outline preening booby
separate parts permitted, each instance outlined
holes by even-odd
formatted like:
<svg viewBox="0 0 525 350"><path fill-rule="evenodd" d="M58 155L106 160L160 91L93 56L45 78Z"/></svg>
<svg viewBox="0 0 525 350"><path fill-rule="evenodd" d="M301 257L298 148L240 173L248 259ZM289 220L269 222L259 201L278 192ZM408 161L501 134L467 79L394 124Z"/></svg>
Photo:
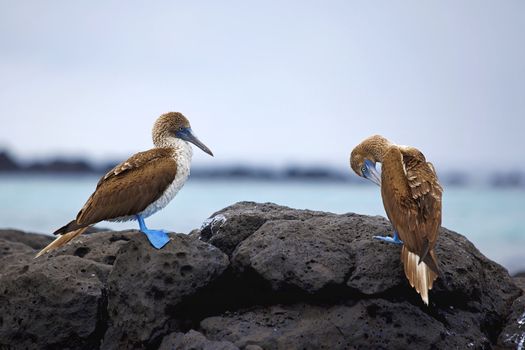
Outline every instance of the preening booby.
<svg viewBox="0 0 525 350"><path fill-rule="evenodd" d="M159 249L169 242L169 237L165 231L148 229L144 220L167 205L182 187L189 176L192 152L191 142L213 157L212 152L195 136L186 117L179 112L172 112L161 115L155 122L152 133L154 148L144 152L137 153L108 172L98 183L96 189L79 212L76 218L53 233L60 236L38 253L36 257L65 244L84 232L92 225L104 220L119 221L137 220L141 231L146 234L150 242L155 248Z"/></svg>
<svg viewBox="0 0 525 350"><path fill-rule="evenodd" d="M403 244L401 255L406 277L428 306L428 293L439 274L438 262L434 250L441 223L442 189L432 164L427 162L423 154L416 148L392 144L382 136L376 135L366 139L352 150L350 160L351 168L359 175L372 181L381 187L382 199L386 213L394 228L394 238L376 236L375 238L392 243ZM375 167L377 162L381 163L381 176L377 172Z"/></svg>

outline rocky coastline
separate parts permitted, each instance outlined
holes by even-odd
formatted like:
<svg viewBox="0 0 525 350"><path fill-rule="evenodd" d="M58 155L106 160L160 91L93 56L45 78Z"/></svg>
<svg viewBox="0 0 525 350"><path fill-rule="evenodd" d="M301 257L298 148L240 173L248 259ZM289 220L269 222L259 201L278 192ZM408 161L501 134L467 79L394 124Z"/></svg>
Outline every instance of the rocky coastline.
<svg viewBox="0 0 525 350"><path fill-rule="evenodd" d="M525 276L510 277L504 268L486 258L462 235L443 228L436 249L443 273L430 293L430 306L426 306L407 282L399 258L399 247L374 240L372 235L392 233L387 219L350 213L341 215L323 212L293 209L270 203L241 202L212 214L202 227L187 234L173 233L171 242L161 251L154 250L137 230L96 232L83 236L62 248L35 260L35 252L51 241L52 237L11 230L0 230L0 349L377 349L515 349L525 342Z"/></svg>

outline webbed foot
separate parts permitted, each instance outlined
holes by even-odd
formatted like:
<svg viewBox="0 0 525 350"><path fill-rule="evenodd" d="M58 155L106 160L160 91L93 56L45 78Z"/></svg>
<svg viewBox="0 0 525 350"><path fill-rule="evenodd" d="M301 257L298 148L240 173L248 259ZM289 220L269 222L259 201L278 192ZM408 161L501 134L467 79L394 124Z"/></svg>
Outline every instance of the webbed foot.
<svg viewBox="0 0 525 350"><path fill-rule="evenodd" d="M373 236L373 238L379 240L390 243L401 245L403 244L403 241L400 240L397 232L395 230L394 233L394 237L384 236Z"/></svg>
<svg viewBox="0 0 525 350"><path fill-rule="evenodd" d="M135 215L140 227L140 231L144 233L147 237L152 246L157 249L160 249L166 245L170 240L170 239L166 231L162 230L158 230L148 229L144 221L144 218L140 215Z"/></svg>
<svg viewBox="0 0 525 350"><path fill-rule="evenodd" d="M141 233L142 231L147 237L152 246L156 248L156 249L160 249L166 245L170 240L169 236L168 235L165 231L161 230L143 229L141 229Z"/></svg>

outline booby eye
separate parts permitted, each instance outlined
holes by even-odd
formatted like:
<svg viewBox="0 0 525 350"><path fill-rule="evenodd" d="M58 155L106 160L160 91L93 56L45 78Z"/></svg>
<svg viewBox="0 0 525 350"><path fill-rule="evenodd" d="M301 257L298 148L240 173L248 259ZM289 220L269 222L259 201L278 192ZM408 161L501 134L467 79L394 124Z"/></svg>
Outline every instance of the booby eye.
<svg viewBox="0 0 525 350"><path fill-rule="evenodd" d="M367 171L367 167L365 166L364 165L361 169L361 170L363 174Z"/></svg>

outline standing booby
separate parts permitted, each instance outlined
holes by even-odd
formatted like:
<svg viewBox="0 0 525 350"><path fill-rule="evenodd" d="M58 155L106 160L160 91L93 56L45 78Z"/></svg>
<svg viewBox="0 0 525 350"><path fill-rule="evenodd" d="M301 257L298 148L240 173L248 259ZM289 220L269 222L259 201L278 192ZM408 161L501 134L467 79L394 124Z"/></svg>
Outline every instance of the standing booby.
<svg viewBox="0 0 525 350"><path fill-rule="evenodd" d="M193 133L189 122L185 116L177 112L170 112L160 116L155 122L152 133L154 148L144 152L139 152L110 170L98 183L95 191L87 201L74 220L73 220L53 233L60 236L36 255L37 257L53 249L60 247L82 233L90 226L104 220L119 221L137 220L141 231L146 234L150 242L155 248L159 249L169 242L169 237L165 231L148 229L143 219L148 217L166 206L183 186L190 173L190 165L193 151L190 142L212 156L214 155Z"/></svg>
<svg viewBox="0 0 525 350"><path fill-rule="evenodd" d="M422 153L416 148L392 144L384 137L376 135L366 139L353 149L351 153L350 162L351 167L358 175L370 180L380 186L385 211L394 228L394 238L374 236L380 240L403 245L401 253L405 274L411 285L420 294L423 301L428 305L428 292L432 287L439 274L438 262L434 250L441 223L442 191L433 165L427 161ZM377 172L375 167L377 162L381 163L381 176Z"/></svg>

